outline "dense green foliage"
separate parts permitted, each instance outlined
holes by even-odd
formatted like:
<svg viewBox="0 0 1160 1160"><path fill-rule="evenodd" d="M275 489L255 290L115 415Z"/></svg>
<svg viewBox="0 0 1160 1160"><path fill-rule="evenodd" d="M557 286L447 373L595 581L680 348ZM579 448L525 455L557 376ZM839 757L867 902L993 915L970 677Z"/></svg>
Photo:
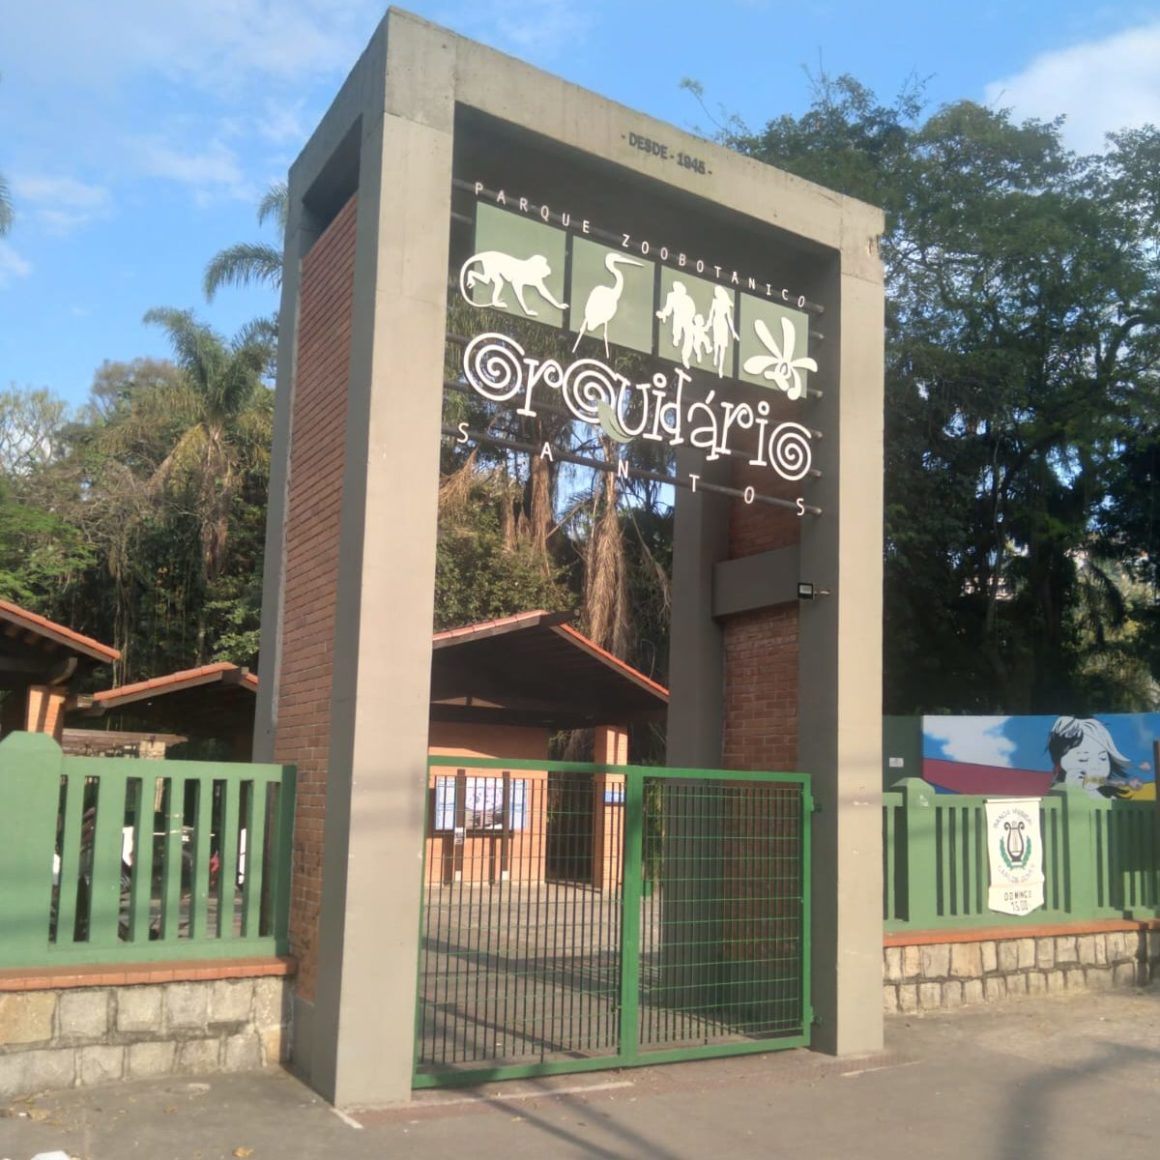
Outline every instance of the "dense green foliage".
<svg viewBox="0 0 1160 1160"><path fill-rule="evenodd" d="M271 357L270 334L250 331L228 344L185 312L155 311L149 318L167 329L178 357L177 364L140 359L130 364L105 364L97 374L88 407L73 420L47 392L7 392L0 400L0 594L122 650L117 678L128 681L222 658L250 664L256 659L262 553L273 395L262 379Z"/></svg>
<svg viewBox="0 0 1160 1160"><path fill-rule="evenodd" d="M761 134L732 129L729 143L763 160L886 209L887 229L881 244L887 284L886 519L886 706L888 711L1057 712L1143 708L1155 700L1150 675L1157 657L1155 590L1158 530L1155 426L1160 394L1159 132L1153 128L1113 136L1106 154L1080 158L1063 148L1060 123L1014 123L1006 113L962 101L923 118L919 92L908 91L888 106L848 77L820 83L808 114L772 121Z"/></svg>

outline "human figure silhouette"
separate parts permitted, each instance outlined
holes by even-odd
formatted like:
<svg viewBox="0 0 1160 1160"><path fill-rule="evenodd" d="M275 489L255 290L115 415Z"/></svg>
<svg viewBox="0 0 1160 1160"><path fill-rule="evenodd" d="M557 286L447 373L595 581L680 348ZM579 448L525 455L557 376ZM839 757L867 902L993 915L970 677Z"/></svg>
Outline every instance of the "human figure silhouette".
<svg viewBox="0 0 1160 1160"><path fill-rule="evenodd" d="M707 321L712 338L712 348L714 359L714 365L719 377L723 377L725 361L730 337L739 342L739 336L733 324L733 302L731 293L722 286L716 286Z"/></svg>
<svg viewBox="0 0 1160 1160"><path fill-rule="evenodd" d="M707 323L705 316L697 312L686 332L682 355L683 365L688 369L690 356L694 355L699 365L704 355L709 353L711 347Z"/></svg>
<svg viewBox="0 0 1160 1160"><path fill-rule="evenodd" d="M671 317L672 345L677 348L683 348L686 342L686 336L692 325L696 311L696 306L683 282L675 279L666 298L663 309L656 312L656 317L663 322ZM688 366L686 355L685 365Z"/></svg>
<svg viewBox="0 0 1160 1160"><path fill-rule="evenodd" d="M680 350L682 363L687 370L690 365L690 358L695 356L699 364L704 354L710 351L710 341L705 317L697 312L695 302L682 281L674 280L662 310L656 312L656 317L663 322L672 318L672 345Z"/></svg>

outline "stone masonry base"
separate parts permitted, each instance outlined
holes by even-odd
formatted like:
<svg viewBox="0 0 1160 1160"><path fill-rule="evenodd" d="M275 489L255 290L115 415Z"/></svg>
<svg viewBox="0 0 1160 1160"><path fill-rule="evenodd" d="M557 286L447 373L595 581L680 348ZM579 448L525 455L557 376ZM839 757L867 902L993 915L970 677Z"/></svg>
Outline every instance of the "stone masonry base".
<svg viewBox="0 0 1160 1160"><path fill-rule="evenodd" d="M0 1100L51 1090L99 1084L118 1080L248 1070L279 1062L282 1058L290 982L286 976L260 976L66 987L6 988L0 977Z"/></svg>
<svg viewBox="0 0 1160 1160"><path fill-rule="evenodd" d="M906 1013L943 1009L1053 992L1146 986L1160 979L1160 931L1151 924L1108 924L1132 929L1029 930L1014 938L1009 931L933 932L888 936L883 958L883 1002L886 1013Z"/></svg>

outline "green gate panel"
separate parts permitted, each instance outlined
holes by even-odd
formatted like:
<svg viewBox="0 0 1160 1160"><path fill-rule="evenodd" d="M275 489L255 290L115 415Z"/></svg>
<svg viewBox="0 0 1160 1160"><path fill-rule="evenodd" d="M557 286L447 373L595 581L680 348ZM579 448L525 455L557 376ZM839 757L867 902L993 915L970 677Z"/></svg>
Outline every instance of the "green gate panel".
<svg viewBox="0 0 1160 1160"><path fill-rule="evenodd" d="M431 758L422 906L414 1086L427 1087L760 1051L807 1044L812 1016L809 992L809 824L812 802L806 775L448 758Z"/></svg>

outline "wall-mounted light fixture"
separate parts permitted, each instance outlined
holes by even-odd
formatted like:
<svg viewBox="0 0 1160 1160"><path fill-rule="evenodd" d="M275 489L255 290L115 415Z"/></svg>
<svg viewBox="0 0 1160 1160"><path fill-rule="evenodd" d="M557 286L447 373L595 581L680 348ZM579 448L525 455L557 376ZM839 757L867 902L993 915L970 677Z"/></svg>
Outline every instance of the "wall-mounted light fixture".
<svg viewBox="0 0 1160 1160"><path fill-rule="evenodd" d="M830 591L826 589L821 588L810 582L799 581L797 584L797 595L799 600L812 600L816 598L830 595Z"/></svg>

